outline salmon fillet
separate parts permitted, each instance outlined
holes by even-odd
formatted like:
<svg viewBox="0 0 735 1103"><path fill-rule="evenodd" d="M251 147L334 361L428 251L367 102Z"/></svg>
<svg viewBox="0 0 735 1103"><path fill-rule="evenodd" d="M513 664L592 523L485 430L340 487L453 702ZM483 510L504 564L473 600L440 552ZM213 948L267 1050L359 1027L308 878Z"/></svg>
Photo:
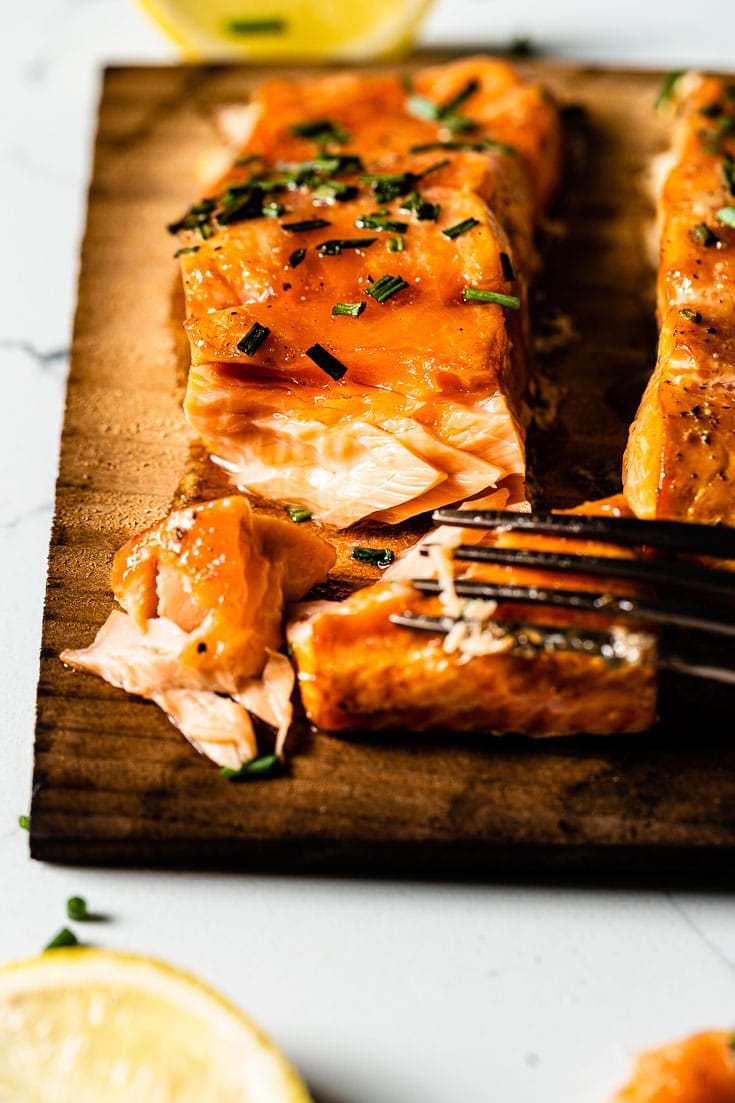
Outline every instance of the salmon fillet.
<svg viewBox="0 0 735 1103"><path fill-rule="evenodd" d="M690 75L681 82L684 88L676 134L676 163L666 179L660 202L661 239L658 284L659 346L657 363L640 404L625 453L623 477L626 496L637 516L735 525L735 197L735 84L715 78L696 78Z"/></svg>
<svg viewBox="0 0 735 1103"><path fill-rule="evenodd" d="M253 131L232 168L174 228L182 240L181 259L192 360L185 403L186 416L213 456L241 489L301 506L341 528L368 516L392 523L487 490L508 476L524 477L522 402L530 361L527 303L533 229L559 177L558 113L542 90L527 83L508 65L481 57L418 72L408 93L398 75L337 74L304 82L267 81L255 99Z"/></svg>
<svg viewBox="0 0 735 1103"><path fill-rule="evenodd" d="M685 1039L644 1053L637 1058L631 1081L611 1099L609 1103L735 1103L735 1058L733 1054L733 1034L722 1030L713 1030L699 1033Z"/></svg>
<svg viewBox="0 0 735 1103"><path fill-rule="evenodd" d="M604 734L650 729L656 718L657 675L651 662L655 649L655 637L633 626L617 624L599 614L569 614L562 611L455 599L450 580L441 597L419 593L408 580L412 576L449 572L450 577L577 589L604 590L605 582L580 576L553 576L533 570L484 564L455 564L444 555L432 567L412 549L386 580L358 592L339 603L304 607L302 618L289 625L287 632L297 666L301 695L309 720L324 730L399 728L517 732L540 737L586 732ZM487 631L499 620L611 631L610 649L605 657L569 651L540 651L525 655L510 649L511 637L495 639ZM434 531L425 540L445 550L461 542L581 552L585 554L621 554L621 550L592 542L454 528ZM459 616L459 628L448 636L395 626L389 617L406 613ZM620 496L585 508L587 512L629 513Z"/></svg>
<svg viewBox="0 0 735 1103"><path fill-rule="evenodd" d="M90 648L62 651L61 660L72 667L99 675L117 687L155 701L194 746L222 766L236 769L259 754L250 712L277 730L276 749L280 752L290 723L294 672L287 658L278 651L283 641L282 622L284 604L302 598L316 583L324 581L336 558L333 549L317 535L289 521L253 512L245 498L231 496L176 511L128 541L114 556L111 587L122 609L113 610Z"/></svg>

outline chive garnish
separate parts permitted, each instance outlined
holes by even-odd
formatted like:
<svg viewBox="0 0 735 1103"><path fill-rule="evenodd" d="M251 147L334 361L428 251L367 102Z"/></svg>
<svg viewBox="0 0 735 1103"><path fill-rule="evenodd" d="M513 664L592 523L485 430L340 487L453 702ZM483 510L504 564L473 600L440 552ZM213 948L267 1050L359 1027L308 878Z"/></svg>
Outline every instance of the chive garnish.
<svg viewBox="0 0 735 1103"><path fill-rule="evenodd" d="M475 92L479 90L480 84L478 80L473 78L468 81L458 93L443 104L441 108L443 115L451 115L471 97Z"/></svg>
<svg viewBox="0 0 735 1103"><path fill-rule="evenodd" d="M321 243L317 248L319 255L330 256L339 255L344 249L357 249L368 248L377 241L377 238L363 238L359 239L332 239Z"/></svg>
<svg viewBox="0 0 735 1103"><path fill-rule="evenodd" d="M370 184L379 203L388 203L400 196L406 195L414 186L418 178L414 173L406 172L394 174L365 174L360 177L360 182Z"/></svg>
<svg viewBox="0 0 735 1103"><path fill-rule="evenodd" d="M347 370L347 367L320 344L315 344L306 350L306 355L320 368L335 381L343 377Z"/></svg>
<svg viewBox="0 0 735 1103"><path fill-rule="evenodd" d="M350 136L340 127L328 119L318 119L313 121L293 125L289 128L291 135L295 137L310 138L320 143L334 143L344 145L350 140Z"/></svg>
<svg viewBox="0 0 735 1103"><path fill-rule="evenodd" d="M406 107L409 113L424 120L438 122L452 129L470 129L475 125L472 121L456 114L458 108L479 89L479 83L476 79L472 79L454 96L442 104L438 104L426 97L416 94L409 95L406 102Z"/></svg>
<svg viewBox="0 0 735 1103"><path fill-rule="evenodd" d="M323 219L318 218L314 219L298 221L293 223L281 223L281 228L286 231L291 232L305 232L327 227L331 225L330 221Z"/></svg>
<svg viewBox="0 0 735 1103"><path fill-rule="evenodd" d="M283 18L268 18L264 19L234 19L228 20L225 26L226 33L238 36L282 34L287 30L288 23Z"/></svg>
<svg viewBox="0 0 735 1103"><path fill-rule="evenodd" d="M687 308L683 308L679 310L680 315L689 321L695 324L699 324L702 320L702 316L700 312Z"/></svg>
<svg viewBox="0 0 735 1103"><path fill-rule="evenodd" d="M706 224L703 222L694 226L691 231L693 237L705 247L709 247L713 246L719 242L718 238Z"/></svg>
<svg viewBox="0 0 735 1103"><path fill-rule="evenodd" d="M451 163L450 159L446 158L433 163L419 173L416 174L417 179L422 179L431 174L445 167Z"/></svg>
<svg viewBox="0 0 735 1103"><path fill-rule="evenodd" d="M380 231L389 231L395 233L404 233L408 228L408 224L404 222L395 221L377 213L367 215L362 215L356 219L355 224L358 228L374 229Z"/></svg>
<svg viewBox="0 0 735 1103"><path fill-rule="evenodd" d="M27 814L22 814L18 816L18 826L22 829L26 831L30 831L30 818Z"/></svg>
<svg viewBox="0 0 735 1103"><path fill-rule="evenodd" d="M320 184L312 190L312 198L316 200L338 201L342 202L355 198L358 193L357 187L353 185L349 185L336 181L328 181Z"/></svg>
<svg viewBox="0 0 735 1103"><path fill-rule="evenodd" d="M391 297L398 292L409 287L409 285L402 277L385 274L375 281L366 289L366 293L381 304L386 302Z"/></svg>
<svg viewBox="0 0 735 1103"><path fill-rule="evenodd" d="M410 195L403 200L400 205L400 209L404 211L412 211L416 214L418 221L437 221L441 208L440 204L433 204L423 199L418 192L413 191Z"/></svg>
<svg viewBox="0 0 735 1103"><path fill-rule="evenodd" d="M334 305L331 312L332 316L344 316L358 317L363 313L366 307L366 303L363 301L359 302L339 302Z"/></svg>
<svg viewBox="0 0 735 1103"><path fill-rule="evenodd" d="M244 189L233 189L225 195L223 208L216 213L217 222L221 225L228 225L232 223L249 220L262 217L264 192L258 185Z"/></svg>
<svg viewBox="0 0 735 1103"><path fill-rule="evenodd" d="M278 203L272 202L264 205L262 208L262 215L269 218L278 218L285 212L285 205Z"/></svg>
<svg viewBox="0 0 735 1103"><path fill-rule="evenodd" d="M174 254L174 258L177 258L183 255L195 253L201 248L197 245L193 246L187 246L179 248Z"/></svg>
<svg viewBox="0 0 735 1103"><path fill-rule="evenodd" d="M306 255L306 249L302 248L299 248L292 252L289 258L289 266L293 269L297 267L304 259Z"/></svg>
<svg viewBox="0 0 735 1103"><path fill-rule="evenodd" d="M275 754L258 757L247 762L237 769L226 767L220 768L220 775L231 781L242 781L272 775L278 771L282 764L282 756Z"/></svg>
<svg viewBox="0 0 735 1103"><path fill-rule="evenodd" d="M389 238L387 241L388 250L392 252L403 252L405 249L405 240L402 235L397 235L399 236Z"/></svg>
<svg viewBox="0 0 735 1103"><path fill-rule="evenodd" d="M69 919L76 921L84 921L89 918L89 914L86 900L84 898L75 896L67 899L67 915Z"/></svg>
<svg viewBox="0 0 735 1103"><path fill-rule="evenodd" d="M312 159L302 163L296 170L297 174L316 173L323 176L340 176L354 173L362 172L364 167L360 157L354 154L329 153L323 153Z"/></svg>
<svg viewBox="0 0 735 1103"><path fill-rule="evenodd" d="M251 155L247 155L234 161L234 167L246 167L254 163L263 161L263 157L261 155L253 154Z"/></svg>
<svg viewBox="0 0 735 1103"><path fill-rule="evenodd" d="M735 206L727 206L719 209L716 213L717 219L722 223L732 228L735 228Z"/></svg>
<svg viewBox="0 0 735 1103"><path fill-rule="evenodd" d="M673 100L678 82L683 75L683 71L672 71L666 75L658 92L654 104L654 109L659 110L665 106Z"/></svg>
<svg viewBox="0 0 735 1103"><path fill-rule="evenodd" d="M515 296L506 295L501 293L468 287L465 287L463 293L463 302L472 302L491 303L513 309L520 309L520 299Z"/></svg>
<svg viewBox="0 0 735 1103"><path fill-rule="evenodd" d="M368 563L383 568L390 566L393 562L395 558L394 550L385 548L379 549L360 546L354 546L352 552L352 558L358 561Z"/></svg>
<svg viewBox="0 0 735 1103"><path fill-rule="evenodd" d="M313 516L311 511L303 507L297 506L287 506L286 510L291 520L295 523L302 523L310 520Z"/></svg>
<svg viewBox="0 0 735 1103"><path fill-rule="evenodd" d="M216 204L214 199L207 198L194 205L177 221L168 225L167 229L170 233L175 234L183 230L189 230L198 232L205 238L211 236L210 218Z"/></svg>
<svg viewBox="0 0 735 1103"><path fill-rule="evenodd" d="M435 121L439 118L440 108L435 102L421 95L415 93L408 96L406 100L406 108L409 113L415 117L428 121Z"/></svg>
<svg viewBox="0 0 735 1103"><path fill-rule="evenodd" d="M443 235L452 240L457 238L472 229L474 226L479 225L479 220L473 217L470 217L446 229L442 230Z"/></svg>
<svg viewBox="0 0 735 1103"><path fill-rule="evenodd" d="M244 354L248 356L253 356L257 350L263 343L270 333L270 328L261 325L255 321L250 328L237 344L237 349Z"/></svg>
<svg viewBox="0 0 735 1103"><path fill-rule="evenodd" d="M511 144L490 139L473 142L449 141L434 141L409 147L410 153L421 153L434 150L486 152L491 151L514 155L517 151L516 147Z"/></svg>
<svg viewBox="0 0 735 1103"><path fill-rule="evenodd" d="M510 258L506 252L500 252L499 257L504 278L508 282L512 282L515 280L515 276Z"/></svg>
<svg viewBox="0 0 735 1103"><path fill-rule="evenodd" d="M48 951L60 948L76 946L79 944L76 936L72 931L67 928L62 928L50 942L44 947L44 951Z"/></svg>

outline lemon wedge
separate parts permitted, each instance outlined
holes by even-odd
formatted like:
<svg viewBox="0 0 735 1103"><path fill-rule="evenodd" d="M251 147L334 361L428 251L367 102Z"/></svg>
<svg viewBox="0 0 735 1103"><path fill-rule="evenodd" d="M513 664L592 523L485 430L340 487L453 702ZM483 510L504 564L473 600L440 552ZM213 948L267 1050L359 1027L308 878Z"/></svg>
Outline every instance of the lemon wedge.
<svg viewBox="0 0 735 1103"><path fill-rule="evenodd" d="M187 60L214 59L296 59L300 60L394 58L408 52L419 22L431 0L328 0L140 0L144 8L178 44Z"/></svg>
<svg viewBox="0 0 735 1103"><path fill-rule="evenodd" d="M161 963L146 958L92 949L77 948L53 951L0 969L0 1099L5 1103L199 1103L310 1103L310 1095L290 1063L246 1016L196 979Z"/></svg>

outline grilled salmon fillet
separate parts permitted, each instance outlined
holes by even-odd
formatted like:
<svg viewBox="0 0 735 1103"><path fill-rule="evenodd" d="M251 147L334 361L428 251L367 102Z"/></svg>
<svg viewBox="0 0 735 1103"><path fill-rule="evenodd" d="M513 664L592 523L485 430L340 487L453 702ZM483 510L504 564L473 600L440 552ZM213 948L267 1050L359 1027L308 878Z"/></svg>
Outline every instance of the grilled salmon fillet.
<svg viewBox="0 0 735 1103"><path fill-rule="evenodd" d="M611 1099L609 1103L735 1103L735 1062L732 1032L713 1030L699 1033L680 1041L644 1053L637 1058L631 1081Z"/></svg>
<svg viewBox="0 0 735 1103"><path fill-rule="evenodd" d="M298 600L326 577L336 558L333 549L317 535L283 519L253 512L245 497L233 496L178 510L128 541L115 555L112 572L112 588L121 608L113 611L89 648L61 652L62 661L78 669L97 674L115 686L154 700L193 744L220 765L236 769L259 753L250 712L276 729L279 752L291 721L292 664L277 650L283 641L282 620L284 603Z"/></svg>
<svg viewBox="0 0 735 1103"><path fill-rule="evenodd" d="M676 136L676 163L666 179L660 201L661 243L657 296L660 333L657 363L632 426L625 455L623 476L625 495L637 516L735 525L735 255L735 83L711 77L701 78L690 75L684 78Z"/></svg>
<svg viewBox="0 0 735 1103"><path fill-rule="evenodd" d="M268 81L255 99L253 131L231 170L173 228L182 239L181 259L192 360L185 403L187 420L240 488L307 508L322 520L343 528L367 516L394 523L449 502L464 500L525 471L521 405L531 358L526 305L533 229L559 177L558 113L542 90L524 81L511 66L484 58L475 58L416 73L409 91L397 75L336 74L303 82Z"/></svg>
<svg viewBox="0 0 735 1103"><path fill-rule="evenodd" d="M588 554L621 554L621 549L586 541L455 528L431 532L426 540L443 551L428 573L451 576L441 596L424 595L411 585L410 576L427 575L426 559L419 560L413 549L388 578L337 603L317 603L287 628L297 668L301 695L309 720L326 731L398 727L410 730L440 729L522 733L540 737L586 732L604 734L650 729L656 718L657 676L651 662L656 640L647 631L615 624L600 614L571 614L558 610L461 600L454 597L451 578L599 590L601 580L569 575L553 576L533 570L484 564L451 564L451 546L461 543L494 543L500 546L572 551ZM610 643L606 657L566 651L540 651L523 654L511 649L512 637L493 638L493 623L504 620L532 624L610 631ZM447 636L396 626L389 617L406 613L459 616L459 627ZM621 497L587 506L586 512L629 513Z"/></svg>

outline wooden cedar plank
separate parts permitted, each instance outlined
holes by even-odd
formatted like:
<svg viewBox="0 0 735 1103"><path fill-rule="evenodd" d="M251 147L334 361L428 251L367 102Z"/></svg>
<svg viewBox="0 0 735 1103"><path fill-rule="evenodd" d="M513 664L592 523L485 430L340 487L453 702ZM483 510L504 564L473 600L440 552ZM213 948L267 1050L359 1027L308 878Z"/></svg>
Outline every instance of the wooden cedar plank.
<svg viewBox="0 0 735 1103"><path fill-rule="evenodd" d="M293 736L294 755L287 776L257 785L231 785L185 743L156 708L59 664L58 650L88 641L112 604L106 581L113 552L126 537L179 503L224 486L188 438L180 411L182 341L169 316L177 297L172 241L162 230L199 192L198 165L218 142L214 109L243 99L262 75L256 69L175 68L114 68L106 75L84 247L50 559L39 695L31 843L34 856L55 861L449 872L537 871L547 865L556 869L682 870L731 865L735 840L735 760L714 729L726 708L708 697L712 734L676 738L667 722L656 735L604 740L582 739L540 744L521 739L405 737L344 741L310 733L302 721ZM589 109L571 183L569 236L550 242L543 282L550 300L572 316L580 338L545 364L568 389L559 425L531 439L541 495L557 506L616 489L627 428L654 352L653 275L646 239L652 216L641 178L666 136L650 111L658 75L574 69L538 63L532 68L566 98ZM372 575L350 564L350 546L372 531L369 524L340 537L338 576L346 583ZM693 716L706 706L696 692L687 704ZM414 525L400 542L415 538Z"/></svg>

